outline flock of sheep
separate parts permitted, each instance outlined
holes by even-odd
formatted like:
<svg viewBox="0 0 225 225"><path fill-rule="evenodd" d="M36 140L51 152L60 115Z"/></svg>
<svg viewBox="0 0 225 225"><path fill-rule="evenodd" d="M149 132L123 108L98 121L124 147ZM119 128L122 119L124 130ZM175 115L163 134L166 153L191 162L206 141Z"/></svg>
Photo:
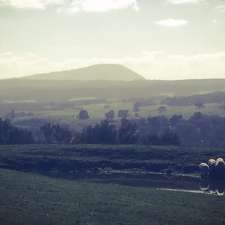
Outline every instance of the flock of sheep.
<svg viewBox="0 0 225 225"><path fill-rule="evenodd" d="M213 159L209 159L208 162L209 163L203 163L199 164L199 168L201 173L201 177L203 178L220 179L225 179L225 162L223 158L218 158L217 160Z"/></svg>

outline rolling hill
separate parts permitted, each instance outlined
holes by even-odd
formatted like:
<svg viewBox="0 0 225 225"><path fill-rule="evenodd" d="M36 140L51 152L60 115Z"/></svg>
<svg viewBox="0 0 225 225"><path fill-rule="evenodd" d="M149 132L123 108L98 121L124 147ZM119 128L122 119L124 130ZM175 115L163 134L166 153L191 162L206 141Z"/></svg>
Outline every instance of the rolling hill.
<svg viewBox="0 0 225 225"><path fill-rule="evenodd" d="M43 74L39 74L26 77L24 78L26 79L39 80L58 80L89 81L100 81L98 80L107 81L129 81L140 80L144 80L144 78L140 75L124 66L116 64L99 64L91 66L90 66L78 69L48 73Z"/></svg>
<svg viewBox="0 0 225 225"><path fill-rule="evenodd" d="M16 101L35 102L51 102L66 101L76 98L116 98L120 99L133 98L147 98L157 96L166 96L171 97L199 95L207 94L215 92L225 92L225 79L180 80L167 81L165 80L145 80L142 76L131 70L121 65L113 64L100 64L74 70L32 75L15 79L0 80L0 102Z"/></svg>

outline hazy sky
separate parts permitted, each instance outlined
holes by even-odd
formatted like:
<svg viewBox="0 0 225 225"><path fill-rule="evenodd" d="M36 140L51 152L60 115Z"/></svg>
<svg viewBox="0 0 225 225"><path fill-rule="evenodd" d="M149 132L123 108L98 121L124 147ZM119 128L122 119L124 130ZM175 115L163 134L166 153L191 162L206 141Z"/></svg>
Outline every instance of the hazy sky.
<svg viewBox="0 0 225 225"><path fill-rule="evenodd" d="M221 0L103 0L0 0L0 78L4 78L27 75L37 73L75 68L98 63L118 63L126 65L150 79L175 79L198 78L225 78L225 1Z"/></svg>

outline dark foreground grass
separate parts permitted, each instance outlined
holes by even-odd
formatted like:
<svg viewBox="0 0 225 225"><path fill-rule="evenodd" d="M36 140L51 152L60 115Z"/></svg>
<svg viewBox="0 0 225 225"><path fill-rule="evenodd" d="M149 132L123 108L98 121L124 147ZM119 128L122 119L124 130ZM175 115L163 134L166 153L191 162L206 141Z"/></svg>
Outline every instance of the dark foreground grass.
<svg viewBox="0 0 225 225"><path fill-rule="evenodd" d="M201 194L183 193L177 193L144 188L138 188L107 184L98 184L49 178L43 176L0 169L0 224L3 225L99 225L197 225L220 225L225 224L225 198Z"/></svg>

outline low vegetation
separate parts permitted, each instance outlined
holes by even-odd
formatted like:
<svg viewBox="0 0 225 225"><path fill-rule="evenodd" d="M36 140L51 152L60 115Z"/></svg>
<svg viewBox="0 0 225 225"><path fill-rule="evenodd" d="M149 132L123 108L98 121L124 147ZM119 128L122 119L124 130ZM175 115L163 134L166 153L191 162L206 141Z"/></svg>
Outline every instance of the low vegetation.
<svg viewBox="0 0 225 225"><path fill-rule="evenodd" d="M121 172L126 171L138 171L143 173L152 172L165 172L165 170L169 169L174 173L198 173L199 171L198 165L202 162L207 161L209 157L214 158L221 157L225 158L225 149L209 148L199 148L160 146L121 145L38 145L15 145L13 146L0 146L0 167L25 171L30 171L57 176L80 177L89 175L92 176L98 175L105 171L111 171L116 170Z"/></svg>

